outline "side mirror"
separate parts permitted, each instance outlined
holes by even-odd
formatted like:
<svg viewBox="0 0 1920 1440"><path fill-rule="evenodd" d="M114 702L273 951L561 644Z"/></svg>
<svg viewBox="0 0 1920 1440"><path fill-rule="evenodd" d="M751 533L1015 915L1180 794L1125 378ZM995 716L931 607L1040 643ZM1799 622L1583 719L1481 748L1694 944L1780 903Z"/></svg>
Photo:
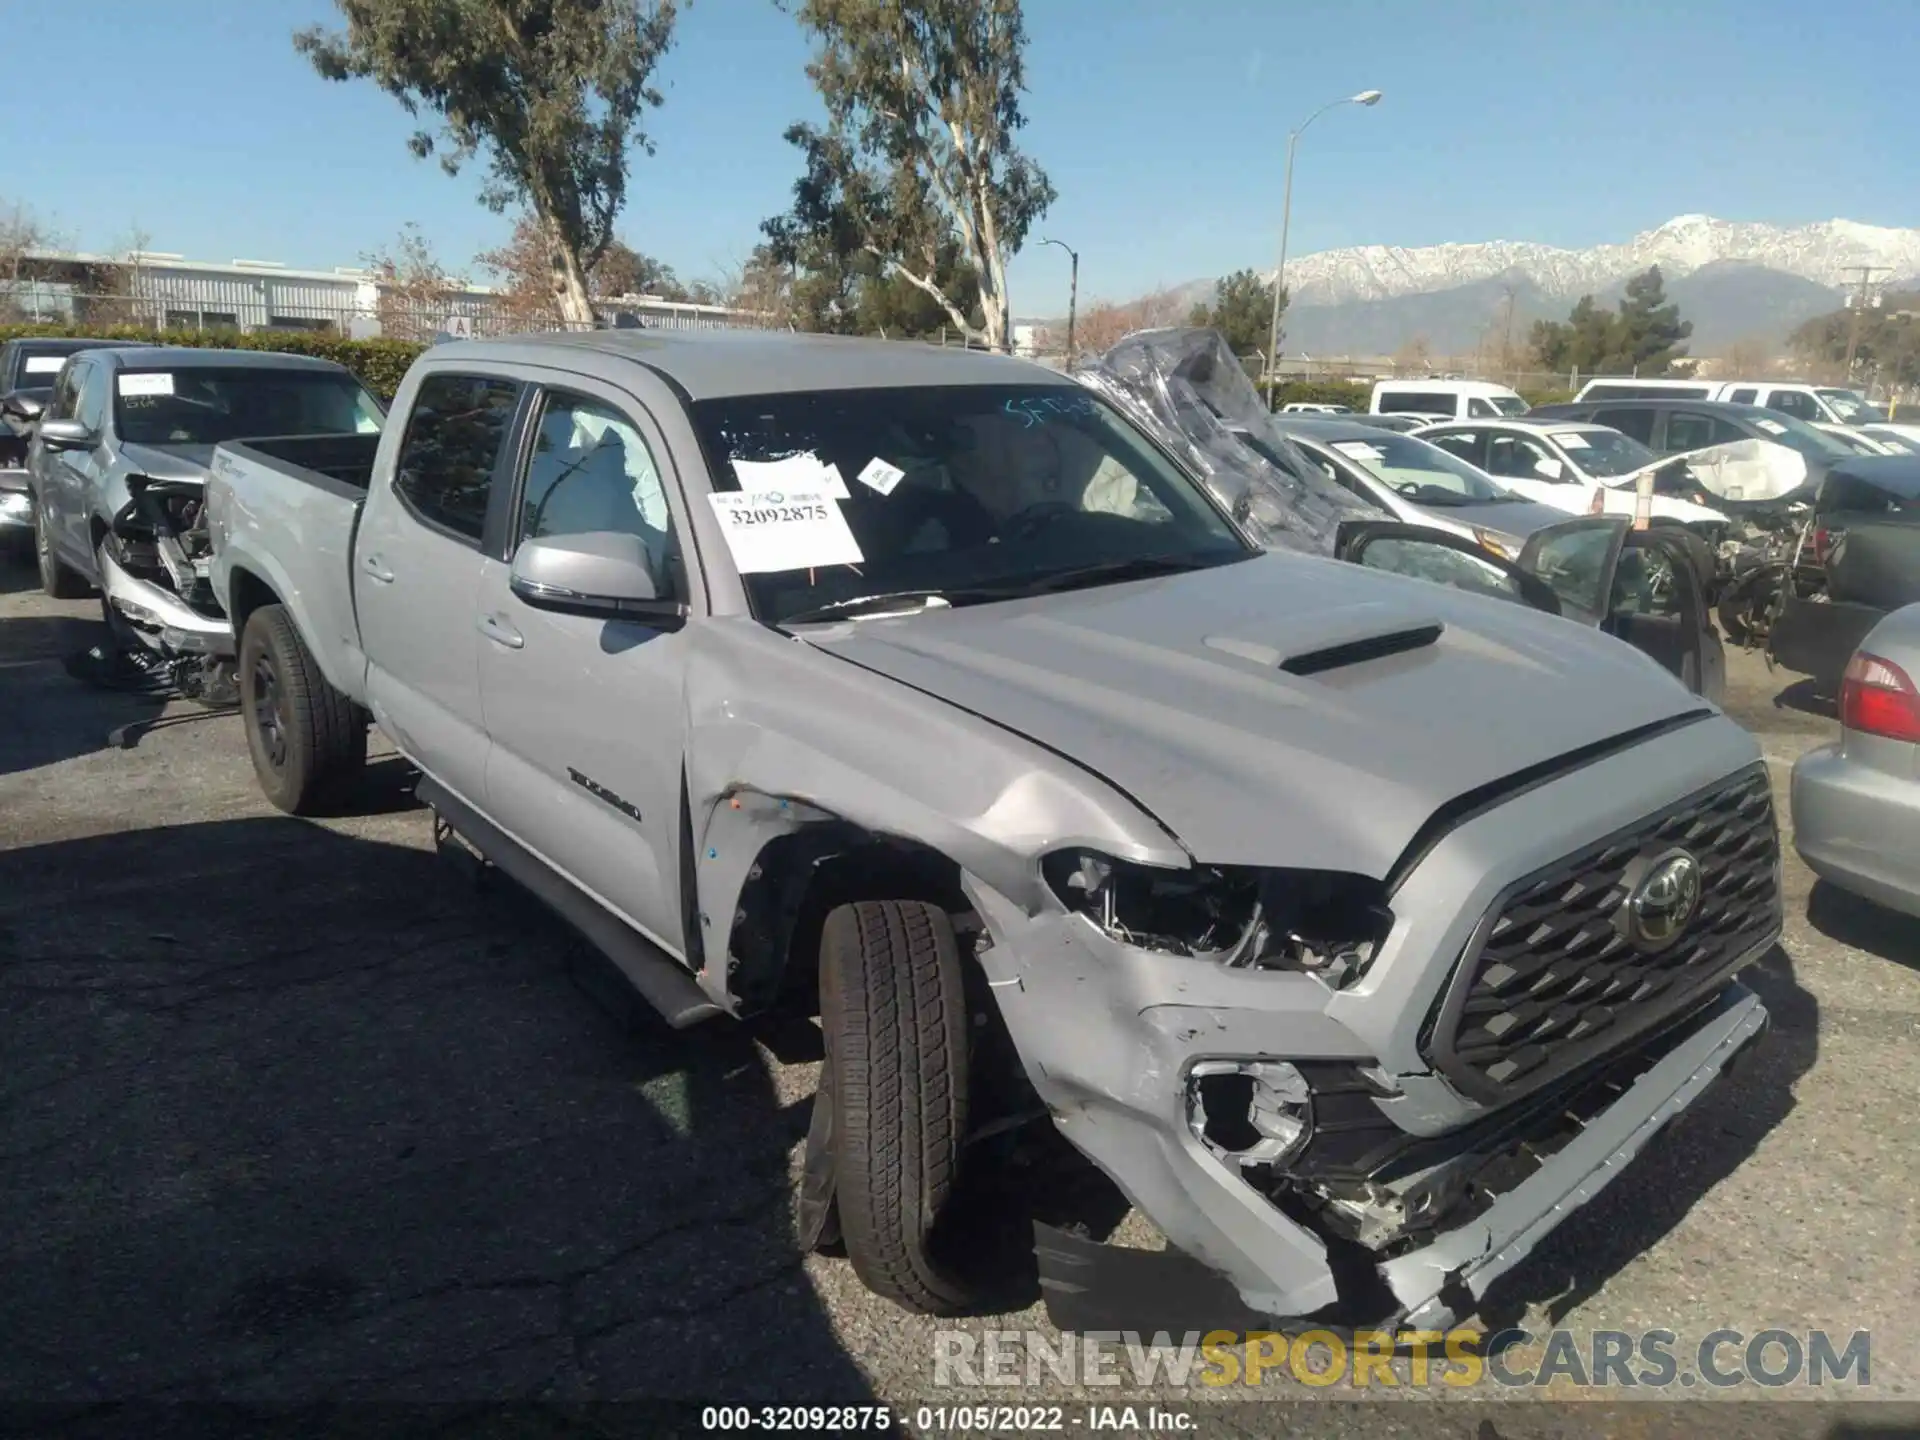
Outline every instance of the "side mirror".
<svg viewBox="0 0 1920 1440"><path fill-rule="evenodd" d="M1560 460L1549 457L1542 457L1536 461L1533 468L1537 474L1549 480L1557 481L1562 478L1565 468Z"/></svg>
<svg viewBox="0 0 1920 1440"><path fill-rule="evenodd" d="M614 532L591 532L531 539L521 544L512 560L509 581L512 592L526 604L537 609L597 618L654 621L684 619L685 608L664 598L645 545L636 535Z"/></svg>
<svg viewBox="0 0 1920 1440"><path fill-rule="evenodd" d="M26 391L14 391L0 398L0 409L17 417L24 421L31 422L39 416L43 409L43 402L39 396Z"/></svg>
<svg viewBox="0 0 1920 1440"><path fill-rule="evenodd" d="M43 420L38 427L39 438L47 449L64 451L91 449L96 442L96 435L79 421L72 419Z"/></svg>

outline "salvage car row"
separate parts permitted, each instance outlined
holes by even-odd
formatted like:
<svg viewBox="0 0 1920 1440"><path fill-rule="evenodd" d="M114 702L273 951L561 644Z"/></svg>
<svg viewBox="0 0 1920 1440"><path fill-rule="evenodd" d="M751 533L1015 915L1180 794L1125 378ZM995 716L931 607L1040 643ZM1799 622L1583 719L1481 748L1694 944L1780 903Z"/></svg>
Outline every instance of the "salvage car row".
<svg viewBox="0 0 1920 1440"><path fill-rule="evenodd" d="M438 821L573 922L674 1025L787 1012L818 1017L825 1051L800 1208L809 1245L843 1248L864 1283L912 1311L955 1313L994 1293L962 1181L1057 1133L1108 1174L1170 1242L1117 1271L1105 1246L1036 1225L1033 1242L1053 1313L1064 1326L1158 1329L1151 1302L1196 1273L1258 1315L1436 1327L1473 1309L1495 1279L1610 1179L1763 1033L1766 1009L1736 977L1781 934L1780 854L1768 780L1754 740L1715 708L1717 552L1694 531L1516 498L1447 446L1276 424L1213 332L1146 332L1075 377L975 352L785 334L611 332L439 345L413 364L386 415L343 371L196 350L92 350L66 360L28 463L43 582L101 585L110 616L205 700L233 696L264 793L296 815L352 806L372 724L411 762ZM1728 505L1778 480L1771 458L1743 450L1681 467ZM1895 660L1859 669L1850 715L1874 724ZM1865 460L1825 468L1821 494Z"/></svg>

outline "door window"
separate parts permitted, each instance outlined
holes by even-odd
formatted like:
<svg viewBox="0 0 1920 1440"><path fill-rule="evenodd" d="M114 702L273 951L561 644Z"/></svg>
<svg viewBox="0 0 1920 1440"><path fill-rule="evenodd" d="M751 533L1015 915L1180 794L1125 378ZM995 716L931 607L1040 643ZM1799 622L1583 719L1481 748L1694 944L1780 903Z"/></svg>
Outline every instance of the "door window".
<svg viewBox="0 0 1920 1440"><path fill-rule="evenodd" d="M78 391L80 382L91 367L85 362L77 362L68 365L59 378L44 413L43 419L72 419L75 415Z"/></svg>
<svg viewBox="0 0 1920 1440"><path fill-rule="evenodd" d="M1620 536L1619 531L1605 526L1570 524L1536 536L1529 544L1530 553L1524 560L1531 572L1551 588L1564 607L1596 618L1606 615Z"/></svg>
<svg viewBox="0 0 1920 1440"><path fill-rule="evenodd" d="M1802 392L1782 389L1771 392L1766 408L1807 421L1817 421L1823 418L1813 395Z"/></svg>
<svg viewBox="0 0 1920 1440"><path fill-rule="evenodd" d="M92 433L98 435L104 431L107 408L109 373L103 365L93 364L85 368L84 378L79 382L74 417Z"/></svg>
<svg viewBox="0 0 1920 1440"><path fill-rule="evenodd" d="M1597 410L1592 417L1592 422L1621 432L1646 445L1652 445L1654 410L1640 407L1617 407Z"/></svg>
<svg viewBox="0 0 1920 1440"><path fill-rule="evenodd" d="M1484 468L1487 432L1476 429L1450 431L1445 433L1425 434L1420 437L1465 461L1478 467Z"/></svg>
<svg viewBox="0 0 1920 1440"><path fill-rule="evenodd" d="M565 392L551 392L545 400L522 492L516 541L552 536L612 532L637 536L645 545L665 600L683 600L677 544L658 466L644 438L626 418L600 401Z"/></svg>
<svg viewBox="0 0 1920 1440"><path fill-rule="evenodd" d="M501 378L437 373L422 381L409 417L393 486L417 518L462 540L478 544L482 536L493 478L518 400L520 385Z"/></svg>
<svg viewBox="0 0 1920 1440"><path fill-rule="evenodd" d="M1570 478L1564 475L1562 465L1544 446L1524 437L1503 434L1493 436L1490 442L1486 469L1494 476L1553 481Z"/></svg>
<svg viewBox="0 0 1920 1440"><path fill-rule="evenodd" d="M1472 418L1490 418L1496 416L1500 413L1493 404L1486 400L1476 397L1469 398L1468 415Z"/></svg>
<svg viewBox="0 0 1920 1440"><path fill-rule="evenodd" d="M1732 391L1724 397L1729 403L1753 404L1757 398L1758 392L1757 388L1751 387L1742 387Z"/></svg>
<svg viewBox="0 0 1920 1440"><path fill-rule="evenodd" d="M1670 452L1690 451L1716 445L1731 443L1748 438L1743 431L1720 417L1698 412L1676 411L1668 416L1665 449Z"/></svg>

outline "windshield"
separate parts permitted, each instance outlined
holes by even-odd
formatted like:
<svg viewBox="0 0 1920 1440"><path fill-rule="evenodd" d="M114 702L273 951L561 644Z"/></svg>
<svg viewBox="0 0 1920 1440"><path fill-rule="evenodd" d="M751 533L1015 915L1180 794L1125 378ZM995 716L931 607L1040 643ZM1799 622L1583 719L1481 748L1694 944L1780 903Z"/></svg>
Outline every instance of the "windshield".
<svg viewBox="0 0 1920 1440"><path fill-rule="evenodd" d="M715 472L714 507L757 618L775 624L825 611L854 611L864 598L910 593L943 595L952 605L1101 581L1100 570L1189 569L1257 555L1201 488L1104 400L1078 387L951 386L828 391L704 401L689 407Z"/></svg>
<svg viewBox="0 0 1920 1440"><path fill-rule="evenodd" d="M1525 400L1516 395L1512 396L1490 396L1490 404L1502 415L1514 416L1526 414L1530 408Z"/></svg>
<svg viewBox="0 0 1920 1440"><path fill-rule="evenodd" d="M1551 437L1585 474L1598 478L1609 478L1629 474L1655 462L1659 457L1653 450L1619 431L1597 427L1592 429L1552 432Z"/></svg>
<svg viewBox="0 0 1920 1440"><path fill-rule="evenodd" d="M1830 459L1855 453L1851 447L1836 437L1820 430L1803 420L1772 412L1753 418L1752 423L1764 433L1764 438L1789 447L1810 459Z"/></svg>
<svg viewBox="0 0 1920 1440"><path fill-rule="evenodd" d="M1855 392L1843 389L1820 389L1815 392L1832 410L1842 423L1857 425L1887 421L1889 417L1885 411L1868 403L1864 398Z"/></svg>
<svg viewBox="0 0 1920 1440"><path fill-rule="evenodd" d="M382 410L372 396L348 374L318 370L280 370L262 367L193 367L170 371L120 371L116 377L114 408L116 432L123 443L158 445L209 445L237 439L319 434L374 433L381 429Z"/></svg>
<svg viewBox="0 0 1920 1440"><path fill-rule="evenodd" d="M1501 488L1478 469L1442 448L1413 437L1384 431L1363 441L1343 440L1326 442L1331 449L1362 467L1402 497L1416 504L1445 507L1494 503L1520 498Z"/></svg>

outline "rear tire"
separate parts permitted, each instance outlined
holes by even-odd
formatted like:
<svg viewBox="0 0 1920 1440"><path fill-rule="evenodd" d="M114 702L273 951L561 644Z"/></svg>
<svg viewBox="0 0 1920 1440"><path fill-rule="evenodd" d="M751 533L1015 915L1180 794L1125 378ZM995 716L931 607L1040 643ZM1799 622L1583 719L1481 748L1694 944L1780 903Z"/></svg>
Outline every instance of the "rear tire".
<svg viewBox="0 0 1920 1440"><path fill-rule="evenodd" d="M43 507L37 503L34 508L34 545L41 588L48 597L62 600L84 598L90 589L85 582L54 553L50 536L47 532Z"/></svg>
<svg viewBox="0 0 1920 1440"><path fill-rule="evenodd" d="M354 788L364 767L368 741L366 716L354 703L326 680L283 605L262 606L249 616L239 646L239 688L243 722L256 775L269 801L287 814L318 814L338 804Z"/></svg>
<svg viewBox="0 0 1920 1440"><path fill-rule="evenodd" d="M913 1313L948 1315L965 1312L979 1301L980 1290L936 1255L936 1229L955 1189L968 1115L968 1011L962 967L949 919L939 907L919 901L867 901L840 906L826 917L821 938L820 1003L833 1127L833 1194L841 1238L857 1275L868 1288Z"/></svg>

